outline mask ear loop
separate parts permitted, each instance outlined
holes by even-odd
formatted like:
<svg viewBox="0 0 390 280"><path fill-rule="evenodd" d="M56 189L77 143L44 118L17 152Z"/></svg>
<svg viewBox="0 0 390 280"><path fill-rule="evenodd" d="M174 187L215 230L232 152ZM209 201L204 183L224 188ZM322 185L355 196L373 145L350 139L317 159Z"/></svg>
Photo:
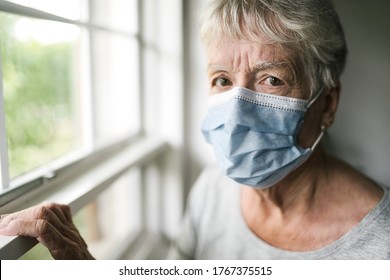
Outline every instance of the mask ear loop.
<svg viewBox="0 0 390 280"><path fill-rule="evenodd" d="M308 103L307 108L309 108L319 97L322 93L325 87L322 87L318 94Z"/></svg>
<svg viewBox="0 0 390 280"><path fill-rule="evenodd" d="M321 131L319 135L314 143L311 148L311 150L314 150L318 144L321 140L325 132L326 128L326 126L325 125L321 125Z"/></svg>
<svg viewBox="0 0 390 280"><path fill-rule="evenodd" d="M326 126L325 125L321 125L321 131L319 135L314 143L311 148L311 150L314 150L318 144L321 140L325 132L326 128ZM309 108L319 97L322 93L325 87L326 86L323 86L317 95L308 103L307 108Z"/></svg>

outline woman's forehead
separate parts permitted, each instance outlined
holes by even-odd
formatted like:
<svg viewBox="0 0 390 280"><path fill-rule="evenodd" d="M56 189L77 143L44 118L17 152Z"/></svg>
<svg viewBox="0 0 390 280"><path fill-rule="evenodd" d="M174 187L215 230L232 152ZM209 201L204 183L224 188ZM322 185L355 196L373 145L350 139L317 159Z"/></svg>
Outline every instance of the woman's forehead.
<svg viewBox="0 0 390 280"><path fill-rule="evenodd" d="M221 41L206 48L207 54L208 68L225 67L232 67L234 68L243 65L253 68L258 68L268 64L295 64L296 55L290 50L277 44L273 44L260 42L254 42L242 40L237 41Z"/></svg>

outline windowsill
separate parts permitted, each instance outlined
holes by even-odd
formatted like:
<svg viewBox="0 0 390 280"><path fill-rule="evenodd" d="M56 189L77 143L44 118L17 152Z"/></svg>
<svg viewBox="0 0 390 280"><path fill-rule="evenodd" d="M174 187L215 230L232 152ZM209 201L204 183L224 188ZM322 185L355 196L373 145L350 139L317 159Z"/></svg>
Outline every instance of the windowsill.
<svg viewBox="0 0 390 280"><path fill-rule="evenodd" d="M167 143L158 139L144 139L128 146L120 152L108 158L102 157L99 163L76 176L69 174L55 178L49 182L45 183L37 189L21 197L2 207L1 214L13 212L39 203L43 201L51 201L64 204L68 204L71 208L73 214L90 202L99 194L108 187L116 180L133 167L149 161L165 152L169 147ZM38 243L35 239L16 236L8 237L0 236L0 259L4 260L9 259L17 259Z"/></svg>

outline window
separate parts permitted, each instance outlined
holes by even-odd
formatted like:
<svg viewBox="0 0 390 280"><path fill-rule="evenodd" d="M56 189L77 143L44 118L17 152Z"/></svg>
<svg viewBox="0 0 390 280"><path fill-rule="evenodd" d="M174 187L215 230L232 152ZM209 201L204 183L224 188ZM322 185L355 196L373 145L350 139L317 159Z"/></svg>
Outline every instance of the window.
<svg viewBox="0 0 390 280"><path fill-rule="evenodd" d="M2 134L8 147L3 156L3 178L14 179L38 168L53 169L50 165L53 161L76 155L83 155L95 148L129 135L135 135L139 130L139 113L138 41L136 37L137 27L137 1L112 1L109 6L114 8L109 12L99 16L104 7L99 1L93 1L90 7L96 10L87 21L82 21L82 14L86 14L86 2L82 0L60 1L53 6L53 1L11 1L20 4L25 4L33 8L42 9L42 13L33 18L33 10L17 5L19 14L4 12L0 13L2 48L3 91L6 133ZM126 9L132 20L122 20ZM56 15L74 18L57 20ZM3 179L3 189L8 187L7 179ZM43 12L53 12L51 17ZM127 118L127 122L120 121ZM66 165L70 160L65 160Z"/></svg>
<svg viewBox="0 0 390 280"><path fill-rule="evenodd" d="M144 245L162 241L162 236L173 236L179 223L184 196L182 186L183 105L181 50L181 1L137 0L57 0L0 1L1 90L0 95L0 160L1 166L0 213L7 213L47 200L70 204L77 224L97 258L145 257L145 252L152 253ZM19 258L37 243L24 244L17 236L0 241L0 259ZM158 15L169 12L172 16L163 18ZM22 258L35 258L31 254Z"/></svg>
<svg viewBox="0 0 390 280"><path fill-rule="evenodd" d="M3 90L9 163L9 177L13 179L50 162L71 152L88 146L88 128L81 125L86 117L87 111L80 109L85 107L82 97L88 94L81 86L86 83L86 76L76 74L84 70L86 63L80 55L83 42L81 31L77 26L56 22L47 23L47 21L0 13L2 49Z"/></svg>

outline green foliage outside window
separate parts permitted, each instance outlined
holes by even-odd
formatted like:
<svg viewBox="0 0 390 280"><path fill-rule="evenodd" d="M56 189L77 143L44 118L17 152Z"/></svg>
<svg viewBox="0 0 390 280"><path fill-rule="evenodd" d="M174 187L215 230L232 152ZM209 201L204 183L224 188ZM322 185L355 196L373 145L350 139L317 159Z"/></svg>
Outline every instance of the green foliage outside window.
<svg viewBox="0 0 390 280"><path fill-rule="evenodd" d="M75 148L75 132L73 84L73 79L71 75L73 59L72 50L72 44L66 42L46 44L33 40L21 40L14 36L14 27L19 17L7 15L0 13L0 35L3 81L9 156L10 176L14 177L50 161L66 153Z"/></svg>

